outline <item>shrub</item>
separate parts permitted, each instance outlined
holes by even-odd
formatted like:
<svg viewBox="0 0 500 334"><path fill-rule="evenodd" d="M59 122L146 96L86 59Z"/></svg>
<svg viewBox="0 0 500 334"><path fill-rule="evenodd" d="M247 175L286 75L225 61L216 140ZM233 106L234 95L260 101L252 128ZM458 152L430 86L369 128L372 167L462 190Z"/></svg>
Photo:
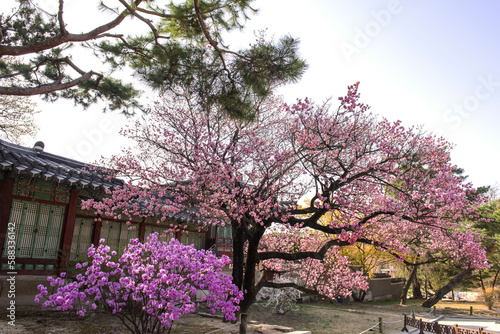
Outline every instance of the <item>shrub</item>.
<svg viewBox="0 0 500 334"><path fill-rule="evenodd" d="M283 315L292 310L294 311L298 309L296 304L297 300L301 297L302 292L292 287L276 288L263 287L259 292L259 297L268 300L266 307L274 303L273 313ZM284 283L291 282L291 280L287 279L278 278L274 280L279 283ZM297 283L296 278L293 283Z"/></svg>
<svg viewBox="0 0 500 334"><path fill-rule="evenodd" d="M481 296L481 300L484 305L487 306L488 310L491 310L495 304L499 299L500 291L492 289L491 290L487 290L482 292Z"/></svg>
<svg viewBox="0 0 500 334"><path fill-rule="evenodd" d="M76 309L78 315L83 316L89 311L109 313L118 316L127 328L133 333L158 333L168 329L169 333L173 322L185 314L193 312L201 304L207 305L212 313L219 311L224 312L226 320L236 320L235 312L239 310L238 304L243 298L242 294L231 281L231 277L222 273L222 268L231 261L226 257L218 258L210 252L197 250L190 246L186 246L174 239L169 243L159 241L157 232L149 236L144 244L133 238L116 263L111 259L117 255L101 239L98 247L91 246L88 251L89 261L75 266L83 271L73 281L66 280L64 272L57 278L48 277L51 286L57 287L57 292L47 297L47 288L42 285L37 286L40 292L35 299L37 303L43 295L48 300L43 303L43 307L56 307L60 311ZM195 299L197 288L207 292L198 303Z"/></svg>

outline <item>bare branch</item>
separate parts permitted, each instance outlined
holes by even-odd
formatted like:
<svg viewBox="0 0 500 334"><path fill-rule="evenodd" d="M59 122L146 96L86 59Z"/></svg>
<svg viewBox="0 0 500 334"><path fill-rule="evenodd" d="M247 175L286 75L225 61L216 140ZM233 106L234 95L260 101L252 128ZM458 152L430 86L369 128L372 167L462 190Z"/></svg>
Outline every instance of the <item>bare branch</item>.
<svg viewBox="0 0 500 334"><path fill-rule="evenodd" d="M49 84L36 87L0 87L0 95L6 95L25 96L38 95L66 89L73 87L89 79L95 75L102 79L102 74L96 73L92 71L85 73L80 77L71 81L63 83L58 83L56 82Z"/></svg>
<svg viewBox="0 0 500 334"><path fill-rule="evenodd" d="M258 254L259 260L278 259L288 260L292 261L310 258L320 260L322 260L329 249L334 246L347 246L351 244L347 241L343 241L336 239L330 240L326 243L322 247L319 251L314 252L314 251L307 252L287 253L276 251L261 252ZM368 240L364 240L368 242Z"/></svg>
<svg viewBox="0 0 500 334"><path fill-rule="evenodd" d="M159 38L159 36L158 32L152 23L151 20L145 18L141 15L138 14L136 10L129 5L125 0L119 0L122 5L126 7L129 12L140 20L147 24L153 33L155 37L155 39Z"/></svg>
<svg viewBox="0 0 500 334"><path fill-rule="evenodd" d="M66 29L63 17L63 12L64 0L59 0L59 5L58 16L59 26L61 33L61 35L67 35L68 33L68 31Z"/></svg>
<svg viewBox="0 0 500 334"><path fill-rule="evenodd" d="M173 16L168 14L155 12L156 11L149 10L142 8L138 7L137 6L136 11L146 14L160 17L168 19L172 19L173 17Z"/></svg>
<svg viewBox="0 0 500 334"><path fill-rule="evenodd" d="M223 65L224 69L227 73L229 79L234 85L235 83L232 77L230 72L227 67L226 62L223 56L224 53L227 53L235 55L241 58L248 59L234 52L228 50L224 50L219 47L217 41L213 40L204 21L198 0L194 0L193 2L197 19L199 23L203 33L205 37L218 53Z"/></svg>
<svg viewBox="0 0 500 334"><path fill-rule="evenodd" d="M225 52L218 47L218 43L214 40L212 38L209 32L202 16L202 15L198 0L194 0L193 2L195 10L196 16L198 20L203 33L208 41L220 54L224 53Z"/></svg>
<svg viewBox="0 0 500 334"><path fill-rule="evenodd" d="M294 288L303 292L309 294L317 295L319 293L317 291L313 289L309 289L305 287L292 282L280 283L271 282L267 281L265 281L260 284L262 287L279 288L288 288L286 287Z"/></svg>
<svg viewBox="0 0 500 334"><path fill-rule="evenodd" d="M81 75L85 75L86 72L82 70L73 63L69 57L65 57L63 60L71 67L77 72ZM95 74L97 74L96 72Z"/></svg>
<svg viewBox="0 0 500 334"><path fill-rule="evenodd" d="M129 11L125 10L118 15L115 19L86 33L78 34L71 34L66 31L62 32L58 35L40 42L28 45L16 46L0 45L0 56L11 55L16 56L39 52L50 49L62 44L70 42L81 42L91 40L98 38L100 34L104 33L117 26L130 14ZM62 15L61 6L63 0L60 0L60 15ZM136 0L136 4L139 4L143 0ZM62 18L58 21L63 24Z"/></svg>
<svg viewBox="0 0 500 334"><path fill-rule="evenodd" d="M138 14L136 10L129 5L125 0L119 0L127 9L131 14L139 19L148 25L154 36L155 40L155 44L162 48L165 53L170 60L170 55L167 49L157 41L161 38L168 39L170 38L165 36L160 36L157 30L150 20L146 19L142 15Z"/></svg>

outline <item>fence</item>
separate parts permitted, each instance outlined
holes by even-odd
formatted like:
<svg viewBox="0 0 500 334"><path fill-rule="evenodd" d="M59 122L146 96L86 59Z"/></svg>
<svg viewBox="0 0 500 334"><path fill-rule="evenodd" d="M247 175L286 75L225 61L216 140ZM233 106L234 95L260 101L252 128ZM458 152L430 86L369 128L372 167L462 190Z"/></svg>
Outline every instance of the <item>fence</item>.
<svg viewBox="0 0 500 334"><path fill-rule="evenodd" d="M421 319L417 319L404 315L404 326L402 330L408 332L407 326L414 327L420 329L420 334L423 334L425 331L438 334L496 334L498 333L483 330L482 328L474 329L457 327L459 326L457 325L452 326L448 325L442 325L437 322L439 321L430 322L426 322Z"/></svg>

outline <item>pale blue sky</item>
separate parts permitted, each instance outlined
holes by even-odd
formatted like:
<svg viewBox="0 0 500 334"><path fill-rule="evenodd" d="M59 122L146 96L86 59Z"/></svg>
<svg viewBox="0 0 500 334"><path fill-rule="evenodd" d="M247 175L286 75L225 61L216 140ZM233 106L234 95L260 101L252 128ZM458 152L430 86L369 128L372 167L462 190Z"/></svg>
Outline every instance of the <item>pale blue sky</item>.
<svg viewBox="0 0 500 334"><path fill-rule="evenodd" d="M319 101L329 96L336 97L345 93L345 86L359 80L362 100L372 106L372 111L391 120L401 119L406 126L423 125L426 130L441 134L456 145L452 155L453 162L464 169L475 186L499 183L498 152L500 145L500 22L498 18L500 3L489 1L477 2L459 1L334 1L310 0L305 7L303 1L258 1L259 15L248 25L249 29L265 26L267 21L268 31L278 36L288 32L301 38L301 52L311 66L300 83L282 90L290 99L307 96Z"/></svg>
<svg viewBox="0 0 500 334"><path fill-rule="evenodd" d="M246 31L228 40L233 47L242 42L244 46L253 40L252 31L267 28L269 36L280 36L288 33L301 39L301 54L309 62L309 69L300 82L281 91L289 102L299 98L309 97L319 102L330 96L335 98L345 94L347 85L360 81L362 101L372 106L372 111L393 121L401 119L405 126L423 125L426 130L439 133L456 145L452 155L453 162L464 169L475 186L499 183L500 111L500 4L494 1L396 1L258 0L253 5L261 11L246 26ZM116 134L119 127L126 122L118 115L102 115L98 106L86 112L80 111L70 103L58 102L52 105L40 104L43 112L38 119L42 129L36 138L45 142L47 151L87 161L118 151L121 141ZM80 8L73 20L65 20L74 25L84 24ZM68 1L67 8L68 16L77 4ZM42 0L47 4L54 0Z"/></svg>

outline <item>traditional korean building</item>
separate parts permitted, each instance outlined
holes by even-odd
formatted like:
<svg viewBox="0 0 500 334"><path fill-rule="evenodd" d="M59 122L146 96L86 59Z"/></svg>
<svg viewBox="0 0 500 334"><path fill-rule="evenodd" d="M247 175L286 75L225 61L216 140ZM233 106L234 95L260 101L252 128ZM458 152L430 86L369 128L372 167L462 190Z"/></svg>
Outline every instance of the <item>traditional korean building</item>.
<svg viewBox="0 0 500 334"><path fill-rule="evenodd" d="M166 227L172 223L188 225L188 233L178 233L174 236L185 244L194 244L197 249L212 249L221 254L231 255L231 232L226 228L204 227L199 231L200 222L186 212L179 213L159 225L153 220L132 220L131 225L124 220L97 217L93 212L81 210L81 201L91 198L102 198L105 194L105 189L111 189L122 184L122 180L105 178L105 170L96 168L87 164L46 152L42 142L37 142L33 148L24 147L0 140L0 239L1 261L0 276L14 271L19 275L50 275L68 269L72 263L84 260L88 247L92 244L98 244L99 239L104 238L111 249L123 249L131 238L139 238L142 242L149 233L156 232L162 234ZM168 240L172 236L166 235L163 240Z"/></svg>

